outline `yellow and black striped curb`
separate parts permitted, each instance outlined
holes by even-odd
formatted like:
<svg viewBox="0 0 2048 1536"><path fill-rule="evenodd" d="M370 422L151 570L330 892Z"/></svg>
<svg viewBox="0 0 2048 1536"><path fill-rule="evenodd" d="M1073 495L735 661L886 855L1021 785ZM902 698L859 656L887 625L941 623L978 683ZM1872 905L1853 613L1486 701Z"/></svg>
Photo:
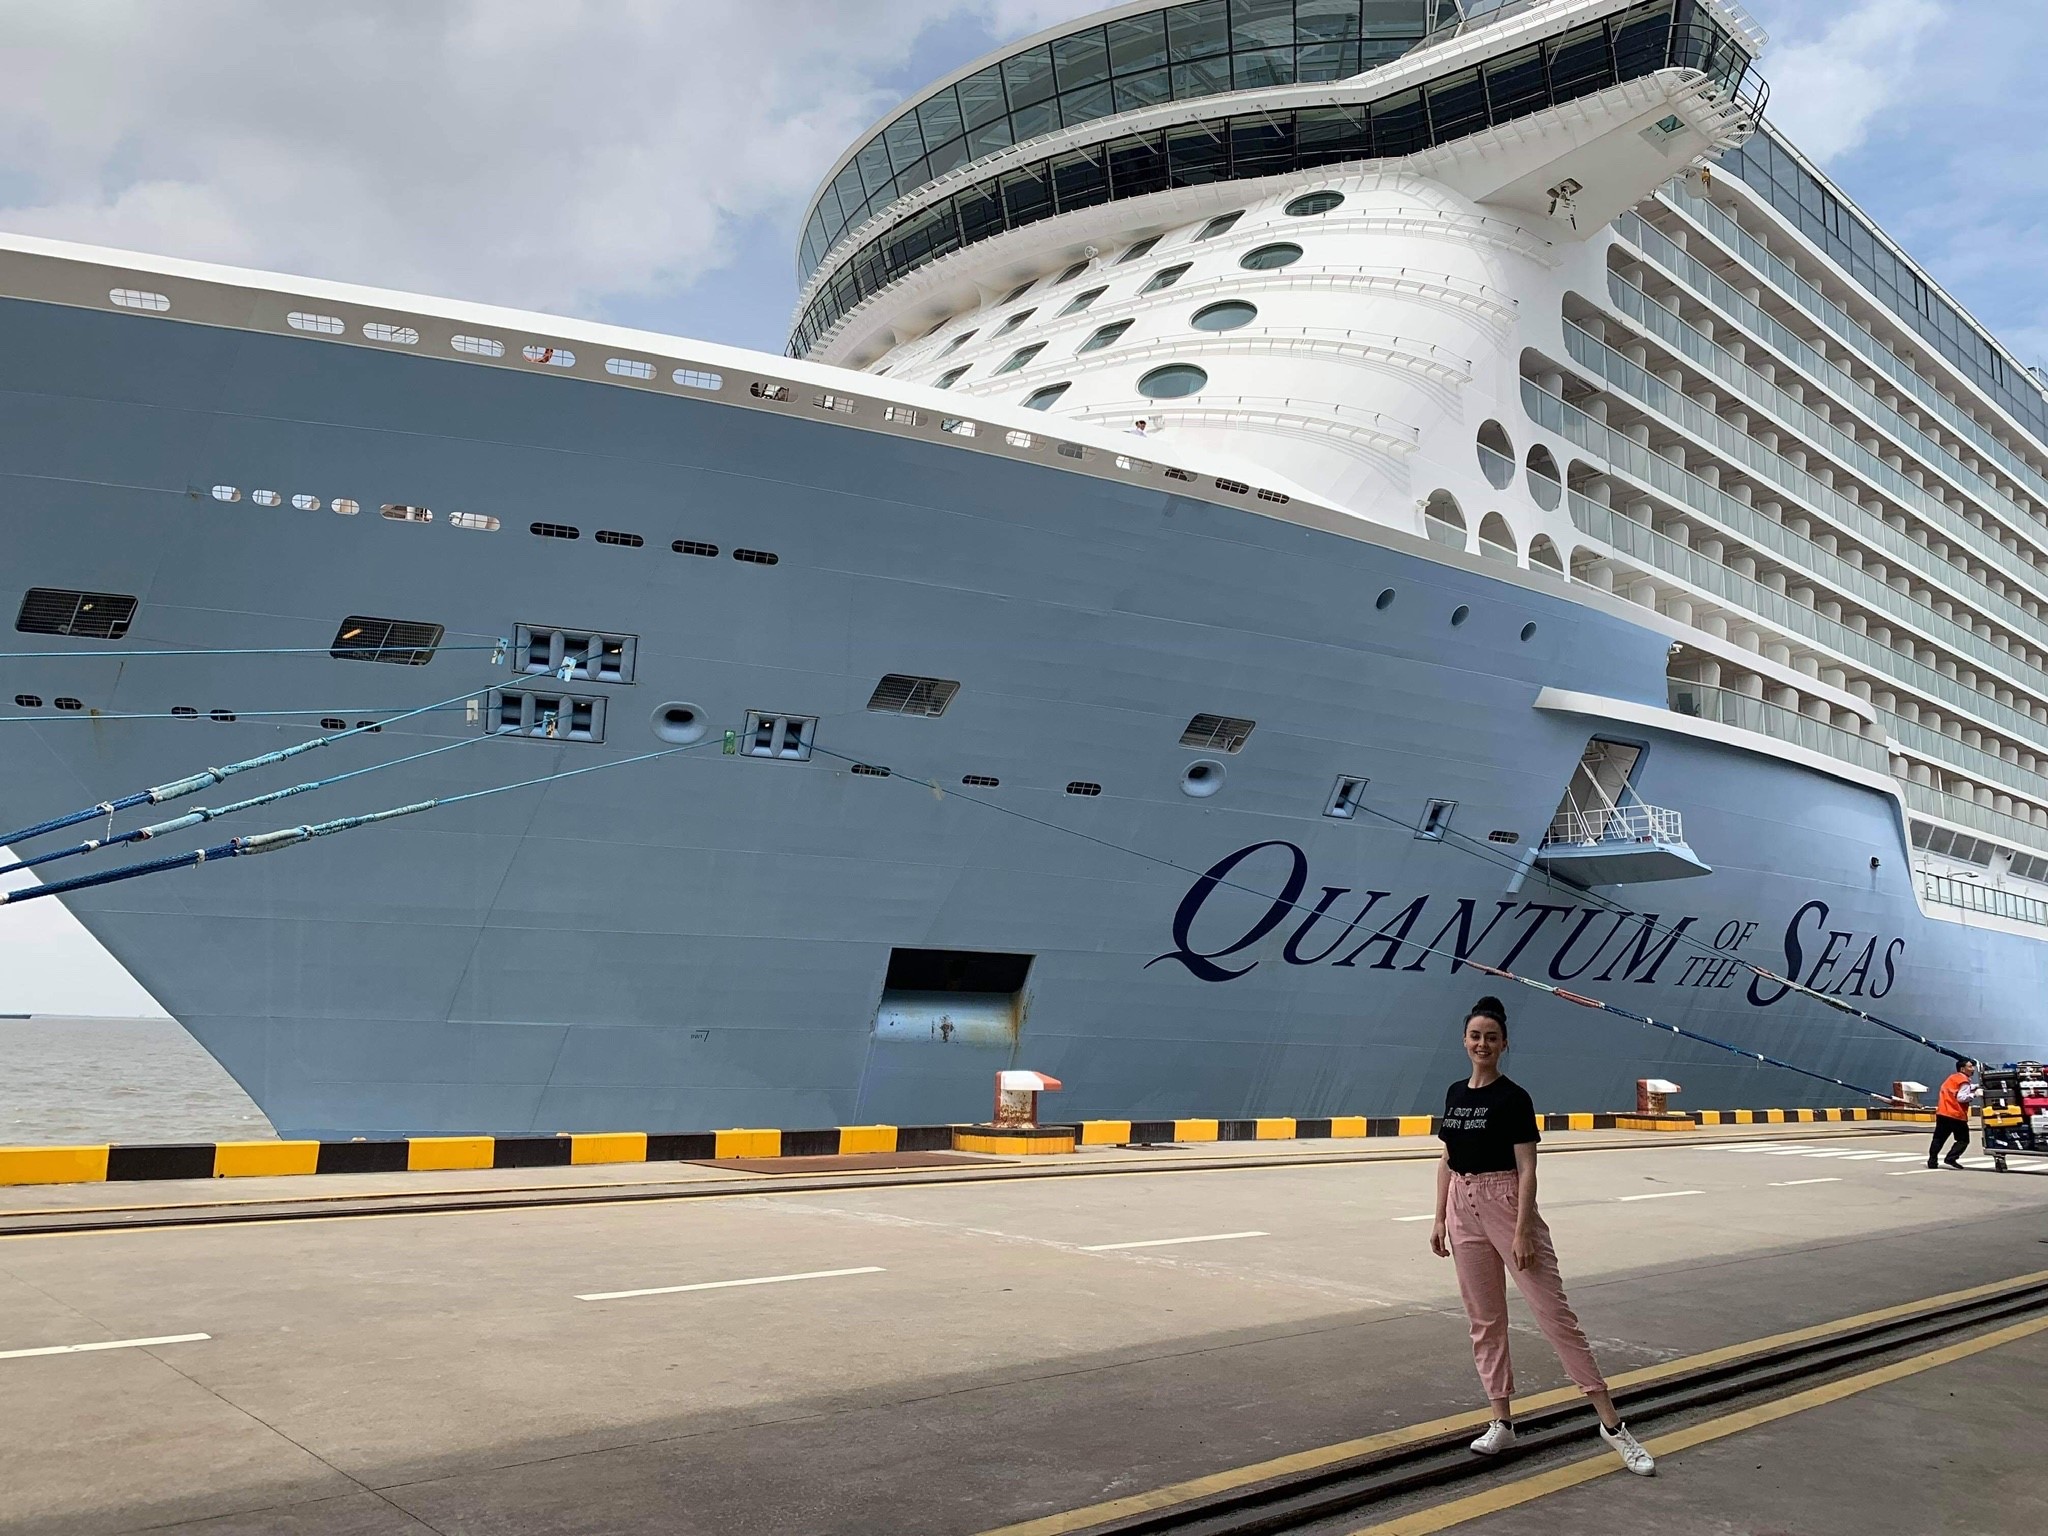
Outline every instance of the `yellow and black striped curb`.
<svg viewBox="0 0 2048 1536"><path fill-rule="evenodd" d="M508 1136L444 1136L338 1141L286 1140L172 1144L0 1147L0 1185L328 1174L545 1168L595 1164L961 1151L1021 1154L1070 1151L1076 1146L1339 1139L1432 1135L1437 1117L1422 1116L1229 1119L1103 1120L1040 1127L1028 1133L977 1126L845 1126L811 1130L734 1129L697 1133L578 1133ZM1833 1108L1691 1111L1665 1118L1679 1127L1837 1122L1883 1119L1931 1121L1931 1112ZM1631 1114L1581 1113L1539 1115L1542 1129L1554 1131L1650 1128Z"/></svg>

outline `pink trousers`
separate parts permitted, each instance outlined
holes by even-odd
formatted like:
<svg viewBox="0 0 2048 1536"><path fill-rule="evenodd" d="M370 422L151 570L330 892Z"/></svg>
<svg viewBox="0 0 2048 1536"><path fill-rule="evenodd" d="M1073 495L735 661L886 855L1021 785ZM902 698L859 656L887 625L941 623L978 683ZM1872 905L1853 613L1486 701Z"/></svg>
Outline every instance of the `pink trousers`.
<svg viewBox="0 0 2048 1536"><path fill-rule="evenodd" d="M1518 1206L1518 1176L1513 1171L1468 1175L1451 1173L1447 1228L1479 1375L1489 1398L1511 1398L1515 1382L1509 1350L1506 1276L1512 1274L1541 1331L1557 1353L1570 1380L1583 1391L1604 1390L1605 1384L1583 1331L1565 1297L1550 1233L1539 1216L1532 1225L1536 1256L1531 1268L1516 1270L1512 1261Z"/></svg>

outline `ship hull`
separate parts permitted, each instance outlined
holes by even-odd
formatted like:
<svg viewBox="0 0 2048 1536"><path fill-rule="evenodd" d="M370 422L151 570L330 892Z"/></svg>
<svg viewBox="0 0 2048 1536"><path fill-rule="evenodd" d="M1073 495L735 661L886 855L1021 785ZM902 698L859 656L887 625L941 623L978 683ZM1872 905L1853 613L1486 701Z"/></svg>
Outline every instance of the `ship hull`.
<svg viewBox="0 0 2048 1536"><path fill-rule="evenodd" d="M655 720L684 701L714 727L690 750L464 802L280 852L72 893L65 903L291 1135L663 1129L978 1119L1000 1067L1057 1075L1063 1117L1427 1112L1460 1070L1459 1010L1481 991L1504 991L1514 1022L1510 1070L1551 1110L1626 1106L1640 1076L1672 1077L1694 1105L1856 1102L1856 1094L1476 973L1461 957L1531 975L1865 1089L1940 1070L1926 1049L1755 977L1752 961L1993 1061L2041 1053L2042 943L1923 914L1895 795L1799 761L1642 718L1664 706L1666 635L1556 579L1447 553L1378 526L1334 527L869 430L828 413L787 414L204 325L10 300L1 309L0 538L13 584L137 595L135 627L114 648L242 648L259 654L116 660L105 643L14 634L15 647L65 655L3 663L0 819L11 827L307 737L264 709L368 719L527 679L491 663L490 641L528 623L634 636L634 681L563 686L606 701L604 742L485 737L460 703L233 781L206 805L472 738L465 749L375 772L146 851L453 795L664 751ZM1680 810L1705 877L1587 891L1548 880L1529 860L1593 734L1640 744L1641 796ZM883 1006L893 951L1028 955L1028 977L994 1026L920 1031ZM424 668L335 659L324 652L350 614L443 624L445 645ZM817 717L809 761L759 760L723 747L753 711ZM868 709L885 673L958 680L960 693L936 719ZM1238 753L1179 745L1202 712L1258 722ZM1365 779L1357 816L1324 815L1339 776ZM1183 775L1198 758L1222 765L1222 789L1190 796ZM1427 804L1453 801L1451 836L1417 837ZM8 706L11 695L82 701L67 715ZM1632 708L1541 708L1545 690ZM431 524L379 518L384 502L434 509ZM498 518L490 533L449 526L454 510ZM576 526L577 541L532 535L532 523ZM187 708L199 719L93 719Z"/></svg>

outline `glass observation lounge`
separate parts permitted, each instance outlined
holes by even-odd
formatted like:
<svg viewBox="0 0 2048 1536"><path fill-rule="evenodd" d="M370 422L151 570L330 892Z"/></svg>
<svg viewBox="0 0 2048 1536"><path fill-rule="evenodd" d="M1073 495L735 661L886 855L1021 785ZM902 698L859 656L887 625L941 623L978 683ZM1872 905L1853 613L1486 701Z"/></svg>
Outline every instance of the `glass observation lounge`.
<svg viewBox="0 0 2048 1536"><path fill-rule="evenodd" d="M1235 114L1061 151L1035 163L1012 167L905 216L845 257L804 307L794 326L787 350L802 357L855 306L908 273L974 243L1060 214L1182 186L1261 177L1334 163L1406 155L1671 66L1702 70L1761 117L1763 86L1750 72L1750 53L1690 0L1655 1L1361 104ZM1180 11L1223 11L1223 0L1163 12L1170 47L1173 15ZM1049 133L1060 124L1050 119L1032 133Z"/></svg>
<svg viewBox="0 0 2048 1536"><path fill-rule="evenodd" d="M1427 0L1198 0L1085 27L1012 53L999 62L920 97L857 148L808 212L800 247L798 282L807 282L838 237L896 199L964 164L1044 134L1160 103L1270 86L1342 79L1402 55L1424 38Z"/></svg>

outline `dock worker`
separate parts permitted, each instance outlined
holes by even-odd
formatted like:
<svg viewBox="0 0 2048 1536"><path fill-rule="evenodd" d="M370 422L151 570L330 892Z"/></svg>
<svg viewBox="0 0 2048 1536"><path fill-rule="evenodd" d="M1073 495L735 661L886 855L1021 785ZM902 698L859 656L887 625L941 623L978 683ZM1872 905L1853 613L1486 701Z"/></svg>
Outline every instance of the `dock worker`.
<svg viewBox="0 0 2048 1536"><path fill-rule="evenodd" d="M1509 1266L1534 1318L1573 1382L1598 1410L1601 1437L1632 1473L1649 1477L1655 1470L1655 1460L1621 1420L1583 1331L1566 1298L1550 1233L1536 1206L1536 1149L1541 1135L1529 1093L1500 1072L1500 1059L1507 1049L1507 1018L1500 1000L1487 995L1473 1004L1466 1017L1462 1044L1472 1065L1468 1078L1449 1085L1439 1136L1446 1148L1438 1167L1431 1246L1437 1257L1454 1257L1476 1364L1491 1410L1491 1423L1469 1448L1478 1455L1498 1455L1516 1442L1511 1413L1514 1380L1509 1350L1506 1281Z"/></svg>
<svg viewBox="0 0 2048 1536"><path fill-rule="evenodd" d="M1945 1142L1952 1138L1954 1145L1942 1162L1948 1168L1961 1168L1960 1157L1968 1150L1969 1136L1968 1107L1980 1091L1973 1079L1979 1065L1975 1059L1960 1058L1955 1071L1944 1080L1939 1091L1935 1124L1929 1149L1927 1166L1934 1169Z"/></svg>

